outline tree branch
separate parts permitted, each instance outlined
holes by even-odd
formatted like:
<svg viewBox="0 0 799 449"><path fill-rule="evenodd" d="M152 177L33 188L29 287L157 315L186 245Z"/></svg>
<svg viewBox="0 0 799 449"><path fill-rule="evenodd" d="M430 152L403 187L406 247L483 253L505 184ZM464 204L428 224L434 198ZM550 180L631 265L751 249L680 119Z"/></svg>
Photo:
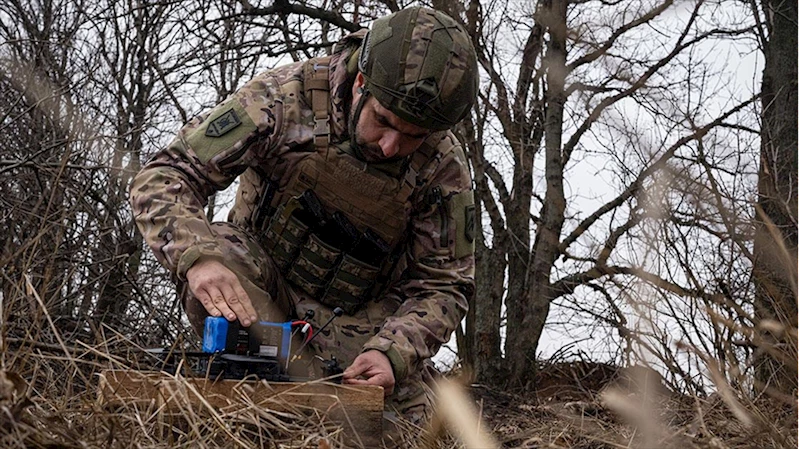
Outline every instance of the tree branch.
<svg viewBox="0 0 799 449"><path fill-rule="evenodd" d="M622 26L614 31L608 39L603 44L600 48L577 59L565 67L570 74L576 68L594 61L600 57L606 54L607 50L623 35L627 32L642 25L647 23L661 14L673 4L673 0L668 0L637 19Z"/></svg>
<svg viewBox="0 0 799 449"><path fill-rule="evenodd" d="M748 106L759 98L758 94L728 111L712 122L702 127L698 128L692 133L681 138L667 149L664 154L648 167L644 169L632 183L618 196L598 209L592 214L581 222L562 242L559 247L559 251L563 252L575 241L595 222L607 212L619 206L635 194L641 187L646 179L659 170L665 167L666 163L680 147L693 140L700 139L712 129L722 123L729 117Z"/></svg>
<svg viewBox="0 0 799 449"><path fill-rule="evenodd" d="M280 14L295 14L304 16L326 22L348 31L353 32L360 30L362 26L347 20L340 14L336 12L319 8L313 8L299 4L294 4L287 0L277 0L270 6L262 8L254 7L246 0L240 0L244 12L240 15L263 16L268 16Z"/></svg>

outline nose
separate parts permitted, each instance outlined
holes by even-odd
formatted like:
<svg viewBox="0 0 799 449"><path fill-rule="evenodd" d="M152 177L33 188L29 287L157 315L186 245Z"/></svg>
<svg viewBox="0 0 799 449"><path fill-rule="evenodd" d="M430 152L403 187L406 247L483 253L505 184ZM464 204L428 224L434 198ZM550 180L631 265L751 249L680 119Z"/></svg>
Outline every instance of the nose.
<svg viewBox="0 0 799 449"><path fill-rule="evenodd" d="M387 158L393 157L399 153L400 149L401 138L400 133L393 131L385 132L379 142L383 155Z"/></svg>

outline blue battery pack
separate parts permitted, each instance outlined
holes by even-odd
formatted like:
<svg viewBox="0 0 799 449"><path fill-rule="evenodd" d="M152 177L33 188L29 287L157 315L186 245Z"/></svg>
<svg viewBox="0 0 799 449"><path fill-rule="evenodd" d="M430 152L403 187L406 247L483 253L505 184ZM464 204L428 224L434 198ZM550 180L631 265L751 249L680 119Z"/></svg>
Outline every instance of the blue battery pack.
<svg viewBox="0 0 799 449"><path fill-rule="evenodd" d="M229 322L223 317L212 317L210 316L205 318L202 347L202 351L208 353L213 353L225 351Z"/></svg>

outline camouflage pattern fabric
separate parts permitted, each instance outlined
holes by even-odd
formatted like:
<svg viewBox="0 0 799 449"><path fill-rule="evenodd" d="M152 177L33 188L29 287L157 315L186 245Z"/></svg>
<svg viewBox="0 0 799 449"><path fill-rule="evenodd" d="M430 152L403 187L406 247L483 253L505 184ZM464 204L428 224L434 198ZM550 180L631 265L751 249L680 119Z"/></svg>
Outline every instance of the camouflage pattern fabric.
<svg viewBox="0 0 799 449"><path fill-rule="evenodd" d="M275 263L251 234L231 223L214 223L210 226L218 236L219 248L226 266L236 274L245 289L261 319L281 321L287 316L303 316L306 310L311 309L324 317L315 316L311 321L317 329L330 318L330 310L291 286L280 274ZM341 361L352 360L361 352L361 347L371 336L377 325L371 320L379 320L384 313L382 301L372 301L364 312L355 316L340 316L311 343L310 353L302 357L312 362L318 362L313 356L318 354L328 359L332 356ZM401 418L419 426L431 416L431 386L434 370L428 363L421 370L397 382L394 394L387 398L384 428L388 430L386 438L398 441L401 435L390 432ZM182 281L180 288L181 300L190 323L198 336L202 335L205 317L209 316L204 308ZM319 366L297 367L295 372L308 373L319 373ZM299 314L294 305L300 305ZM305 362L301 358L297 364Z"/></svg>
<svg viewBox="0 0 799 449"><path fill-rule="evenodd" d="M271 257L260 244L262 228L256 228L260 197L266 183L259 173L269 171L278 184L292 175L292 170L313 148L313 113L303 94L303 64L294 63L258 75L222 104L185 124L171 144L156 154L135 178L129 194L137 225L160 263L164 265L179 283L185 283L187 270L199 259L216 258L237 273L261 318L279 321L315 310L313 325L317 329L331 317L331 309L284 280ZM421 169L410 202L407 238L386 290L352 315L339 317L313 342L313 351L327 358L334 354L345 368L364 350L375 349L384 352L392 363L397 383L394 395L387 398L386 409L417 421L426 416L430 400L424 389L428 361L448 339L465 314L474 290L474 251L455 250L468 233L464 228L464 208L449 199L471 193L471 179L462 150L451 132L434 133L427 142L436 150ZM333 143L347 140L347 111L354 74L346 68L364 33L360 32L346 37L335 51L330 64L330 138ZM240 175L240 184L235 203L226 223L210 224L203 210L211 193L225 188ZM205 315L201 305L186 291L185 308L195 328ZM445 202L432 206L427 200L435 185Z"/></svg>
<svg viewBox="0 0 799 449"><path fill-rule="evenodd" d="M421 7L410 7L393 14L376 20L361 50L359 65L367 80L366 86L380 102L406 121L430 129L448 129L462 119L471 108L478 88L477 63L470 36L464 29L445 13Z"/></svg>

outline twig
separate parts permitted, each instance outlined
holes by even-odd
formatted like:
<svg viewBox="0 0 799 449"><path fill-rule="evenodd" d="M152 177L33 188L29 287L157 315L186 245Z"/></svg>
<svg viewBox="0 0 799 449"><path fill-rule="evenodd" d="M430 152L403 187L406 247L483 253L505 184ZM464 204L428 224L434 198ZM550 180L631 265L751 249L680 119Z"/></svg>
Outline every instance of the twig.
<svg viewBox="0 0 799 449"><path fill-rule="evenodd" d="M42 309L45 316L61 348L67 356L67 358L77 374L78 374L83 381L85 385L89 385L89 382L80 370L75 362L74 357L69 350L63 341L59 332L52 319L46 306L38 293L35 289L28 274L25 274L24 277L26 284L27 293L35 297L35 298Z"/></svg>

